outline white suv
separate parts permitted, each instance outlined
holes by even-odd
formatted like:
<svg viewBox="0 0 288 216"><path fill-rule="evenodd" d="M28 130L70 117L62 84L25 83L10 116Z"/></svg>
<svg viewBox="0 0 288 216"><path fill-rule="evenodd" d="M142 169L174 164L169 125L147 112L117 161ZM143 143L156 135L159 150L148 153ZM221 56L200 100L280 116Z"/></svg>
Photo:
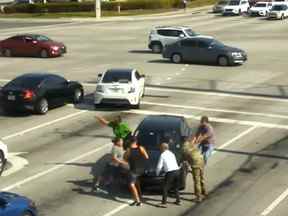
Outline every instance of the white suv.
<svg viewBox="0 0 288 216"><path fill-rule="evenodd" d="M288 8L287 4L274 4L268 15L268 18L271 19L280 19L284 20L283 19L288 17Z"/></svg>
<svg viewBox="0 0 288 216"><path fill-rule="evenodd" d="M156 27L151 30L149 37L149 42L148 47L155 53L161 53L164 47L169 44L176 42L179 38L183 38L199 36L200 34L197 33L192 30L188 27L182 26L159 26L161 27Z"/></svg>
<svg viewBox="0 0 288 216"><path fill-rule="evenodd" d="M270 2L258 2L250 8L248 12L250 16L267 16L272 7L272 3Z"/></svg>
<svg viewBox="0 0 288 216"><path fill-rule="evenodd" d="M7 160L8 153L8 149L6 145L0 140L0 177L1 175L4 170Z"/></svg>
<svg viewBox="0 0 288 216"><path fill-rule="evenodd" d="M136 69L111 69L103 73L98 75L96 90L94 96L94 102L95 108L102 104L108 104L113 105L111 104L122 105L129 105L135 108L140 108L140 101L144 94L145 82L145 76L140 74Z"/></svg>
<svg viewBox="0 0 288 216"><path fill-rule="evenodd" d="M240 15L244 12L248 12L250 5L248 1L249 0L232 0L228 3L229 4L225 6L223 10L222 15Z"/></svg>

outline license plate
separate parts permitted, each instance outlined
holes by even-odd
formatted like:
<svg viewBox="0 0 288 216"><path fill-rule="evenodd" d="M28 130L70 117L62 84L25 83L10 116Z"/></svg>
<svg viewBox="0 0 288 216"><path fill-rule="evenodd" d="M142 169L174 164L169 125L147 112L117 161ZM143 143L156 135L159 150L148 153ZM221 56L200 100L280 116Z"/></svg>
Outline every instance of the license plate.
<svg viewBox="0 0 288 216"><path fill-rule="evenodd" d="M7 99L9 100L13 100L14 101L16 99L14 95L8 95Z"/></svg>

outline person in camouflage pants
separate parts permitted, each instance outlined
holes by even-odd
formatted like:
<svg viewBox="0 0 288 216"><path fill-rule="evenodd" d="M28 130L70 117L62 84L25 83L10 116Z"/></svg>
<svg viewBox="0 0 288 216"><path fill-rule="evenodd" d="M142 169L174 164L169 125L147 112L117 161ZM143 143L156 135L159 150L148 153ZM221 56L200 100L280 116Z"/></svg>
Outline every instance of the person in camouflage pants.
<svg viewBox="0 0 288 216"><path fill-rule="evenodd" d="M194 183L194 191L196 198L196 202L201 202L204 197L208 195L207 194L205 187L204 178L204 167L205 165L203 156L199 150L196 143L193 142L192 138L188 138L184 144L184 161L190 165Z"/></svg>

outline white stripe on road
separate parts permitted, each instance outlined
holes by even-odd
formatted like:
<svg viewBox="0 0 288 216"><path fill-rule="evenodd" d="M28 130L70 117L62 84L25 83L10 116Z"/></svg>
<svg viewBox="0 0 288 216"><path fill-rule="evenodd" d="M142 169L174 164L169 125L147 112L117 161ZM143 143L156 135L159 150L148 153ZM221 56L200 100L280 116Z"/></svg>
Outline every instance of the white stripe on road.
<svg viewBox="0 0 288 216"><path fill-rule="evenodd" d="M41 128L43 128L51 125L67 119L75 117L84 113L88 112L87 110L83 110L81 111L67 115L63 117L47 122L36 126L19 132L17 132L13 134L6 136L2 137L2 140L6 140L17 137L17 136L21 136L25 134Z"/></svg>
<svg viewBox="0 0 288 216"><path fill-rule="evenodd" d="M129 206L128 204L123 204L119 206L113 210L103 215L104 216L112 216L119 212L123 209Z"/></svg>
<svg viewBox="0 0 288 216"><path fill-rule="evenodd" d="M85 153L78 156L70 160L63 162L63 164L53 166L53 167L49 169L36 174L26 178L11 185L1 189L3 191L9 191L21 186L37 179L53 172L62 168L67 164L72 163L74 163L82 159L98 152L106 148L111 146L111 143L108 143L100 147Z"/></svg>
<svg viewBox="0 0 288 216"><path fill-rule="evenodd" d="M232 113L244 115L257 116L274 118L287 119L288 119L288 116L286 115L280 115L276 114L264 113L242 111L223 109L219 109L203 107L195 106L180 105L161 103L157 103L145 101L142 102L142 104L152 105L177 108L191 109L204 111L215 112L228 113Z"/></svg>
<svg viewBox="0 0 288 216"><path fill-rule="evenodd" d="M266 216L270 214L282 201L288 197L288 187L282 194L267 207L261 214L261 216Z"/></svg>
<svg viewBox="0 0 288 216"><path fill-rule="evenodd" d="M276 124L259 122L255 121L247 121L239 120L224 118L210 117L209 119L214 122L231 124L235 124L247 126L254 126L267 128L276 129L281 129L288 130L288 125ZM178 113L173 113L156 111L144 110L129 110L125 111L121 111L125 113L130 113L142 115L166 115L181 116L186 118L190 118L198 120L200 120L201 116L191 115L184 114Z"/></svg>

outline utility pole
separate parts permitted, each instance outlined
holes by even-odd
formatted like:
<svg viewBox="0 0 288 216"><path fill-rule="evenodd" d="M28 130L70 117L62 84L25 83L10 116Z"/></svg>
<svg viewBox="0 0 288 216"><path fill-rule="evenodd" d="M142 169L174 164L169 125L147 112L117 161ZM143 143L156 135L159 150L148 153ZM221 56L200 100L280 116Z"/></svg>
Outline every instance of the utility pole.
<svg viewBox="0 0 288 216"><path fill-rule="evenodd" d="M101 17L101 0L95 0L95 7L96 19L100 19Z"/></svg>

